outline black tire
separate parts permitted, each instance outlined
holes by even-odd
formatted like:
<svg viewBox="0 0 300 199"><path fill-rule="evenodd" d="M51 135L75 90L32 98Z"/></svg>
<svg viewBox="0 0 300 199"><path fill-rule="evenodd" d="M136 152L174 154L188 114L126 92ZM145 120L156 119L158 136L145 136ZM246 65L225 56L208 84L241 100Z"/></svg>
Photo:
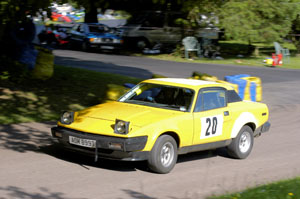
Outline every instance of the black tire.
<svg viewBox="0 0 300 199"><path fill-rule="evenodd" d="M83 42L81 46L81 49L86 52L89 52L90 50L89 44L87 42Z"/></svg>
<svg viewBox="0 0 300 199"><path fill-rule="evenodd" d="M149 47L150 45L148 41L146 40L148 39L142 38L138 38L138 40L136 42L136 48L141 51L144 50L144 49Z"/></svg>
<svg viewBox="0 0 300 199"><path fill-rule="evenodd" d="M150 153L150 155L148 161L148 166L152 171L163 174L168 173L173 169L177 161L177 155L178 157L177 150L177 144L173 137L172 137L168 135L161 135L157 140L155 144Z"/></svg>
<svg viewBox="0 0 300 199"><path fill-rule="evenodd" d="M228 155L234 158L239 159L243 159L247 158L249 154L250 154L253 147L254 140L253 135L253 130L248 126L243 126L238 134L236 138L234 138L231 144L227 147Z"/></svg>

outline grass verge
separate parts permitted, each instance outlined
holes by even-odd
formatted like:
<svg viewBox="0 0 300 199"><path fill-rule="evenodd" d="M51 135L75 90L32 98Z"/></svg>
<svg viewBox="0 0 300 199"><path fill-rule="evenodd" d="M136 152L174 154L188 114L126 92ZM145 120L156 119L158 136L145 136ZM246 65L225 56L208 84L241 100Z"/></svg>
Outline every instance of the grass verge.
<svg viewBox="0 0 300 199"><path fill-rule="evenodd" d="M251 66L268 67L263 61L268 57L266 56L253 57L249 57L237 58L239 57L233 58L234 57L225 58L222 60L217 60L205 58L196 58L191 60L180 57L174 56L170 54L162 54L158 55L147 55L146 57L163 60L180 62L199 63L217 64L244 65ZM276 68L295 69L300 69L300 57L290 57L289 62L287 59L283 60L284 64L280 66L276 66Z"/></svg>
<svg viewBox="0 0 300 199"><path fill-rule="evenodd" d="M242 42L236 41L220 41L221 55L224 59L219 60L215 59L205 58L198 58L192 53L194 59L190 60L184 58L183 48L181 48L181 52L177 51L175 53L169 54L147 55L142 55L150 58L170 61L199 63L218 64L242 65L253 66L268 67L264 62L265 58L270 58L275 51L274 44L265 44L259 43L253 44L253 51L251 56L247 55L248 53L248 44ZM289 59L287 58L283 59L283 65L275 67L279 68L300 69L300 57L297 56L295 47L289 43L283 43L282 46L289 49L292 55Z"/></svg>
<svg viewBox="0 0 300 199"><path fill-rule="evenodd" d="M0 80L0 124L6 124L26 122L34 122L57 120L63 110L79 110L92 105L98 104L106 100L106 86L109 84L123 85L125 83L136 83L140 81L139 79L118 75L91 71L67 67L59 66L55 65L53 77L45 81L29 79L27 78L17 82L6 80Z"/></svg>
<svg viewBox="0 0 300 199"><path fill-rule="evenodd" d="M241 192L219 196L213 196L208 198L211 199L262 199L300 199L300 177L298 177L293 179L282 181L277 182L266 185L258 186L260 187L251 188Z"/></svg>

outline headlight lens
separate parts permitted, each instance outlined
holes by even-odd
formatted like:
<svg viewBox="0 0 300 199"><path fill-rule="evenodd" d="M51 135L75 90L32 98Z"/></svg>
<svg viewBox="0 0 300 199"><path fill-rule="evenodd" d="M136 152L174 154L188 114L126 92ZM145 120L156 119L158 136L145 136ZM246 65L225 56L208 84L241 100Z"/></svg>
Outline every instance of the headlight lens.
<svg viewBox="0 0 300 199"><path fill-rule="evenodd" d="M60 120L61 123L64 124L71 124L74 120L74 112L64 112L61 117Z"/></svg>
<svg viewBox="0 0 300 199"><path fill-rule="evenodd" d="M92 43L101 43L102 41L102 39L100 38L91 38L88 40Z"/></svg>
<svg viewBox="0 0 300 199"><path fill-rule="evenodd" d="M113 43L121 43L121 40L117 39L113 39Z"/></svg>
<svg viewBox="0 0 300 199"><path fill-rule="evenodd" d="M114 129L115 133L120 134L128 134L129 122L127 122L120 120L117 119L115 124L115 128Z"/></svg>

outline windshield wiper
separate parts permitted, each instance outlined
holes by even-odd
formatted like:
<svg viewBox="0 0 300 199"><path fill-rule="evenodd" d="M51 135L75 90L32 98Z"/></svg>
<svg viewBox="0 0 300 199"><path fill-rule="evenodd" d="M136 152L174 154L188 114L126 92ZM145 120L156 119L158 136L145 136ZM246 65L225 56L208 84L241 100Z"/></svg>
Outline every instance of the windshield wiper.
<svg viewBox="0 0 300 199"><path fill-rule="evenodd" d="M185 106L175 105L163 104L159 104L159 107L164 108L170 108L182 111L184 112L187 111L186 107Z"/></svg>

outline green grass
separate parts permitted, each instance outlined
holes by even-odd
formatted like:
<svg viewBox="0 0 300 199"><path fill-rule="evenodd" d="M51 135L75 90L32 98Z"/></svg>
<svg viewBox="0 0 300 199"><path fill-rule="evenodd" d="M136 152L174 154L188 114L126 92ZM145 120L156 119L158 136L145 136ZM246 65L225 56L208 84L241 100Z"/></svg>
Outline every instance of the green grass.
<svg viewBox="0 0 300 199"><path fill-rule="evenodd" d="M12 123L49 121L58 119L62 111L67 110L79 110L89 106L101 103L106 100L106 89L108 84L114 84L121 85L125 83L136 83L140 81L139 79L118 75L105 73L95 72L82 69L78 69L67 67L55 66L53 77L45 81L29 79L28 78L16 83L12 81L0 79L0 124L10 124Z"/></svg>
<svg viewBox="0 0 300 199"><path fill-rule="evenodd" d="M300 199L300 177L298 177L293 179L282 181L277 182L253 188L251 188L241 192L231 194L227 194L222 196L213 196L208 198L211 199Z"/></svg>
<svg viewBox="0 0 300 199"><path fill-rule="evenodd" d="M226 58L223 60L214 60L206 58L200 58L202 59L195 58L191 60L190 60L180 57L173 56L169 54L162 54L158 55L147 55L146 57L163 60L180 62L193 63L200 63L217 64L244 65L251 66L268 67L263 61L268 57L266 56L254 57L234 58ZM289 63L287 63L287 60L283 60L284 64L280 66L276 66L276 68L295 69L300 69L300 57L291 57Z"/></svg>
<svg viewBox="0 0 300 199"><path fill-rule="evenodd" d="M252 55L250 56L247 55L248 51L248 46L246 43L235 41L220 41L221 51L221 57L225 58L222 60L216 60L205 58L198 58L194 55L192 61L184 58L183 48L181 53L166 54L152 55L145 55L150 58L157 59L172 61L183 62L198 63L221 64L256 66L263 67L267 67L265 63L263 62L267 57L271 57L275 50L273 44L264 44L258 43L253 45L259 50L257 51L252 50ZM284 43L282 46L289 49L292 55L289 60L284 58L282 66L275 66L281 68L300 69L300 57L297 56L295 47L289 43ZM243 57L237 57L237 55L243 55Z"/></svg>

